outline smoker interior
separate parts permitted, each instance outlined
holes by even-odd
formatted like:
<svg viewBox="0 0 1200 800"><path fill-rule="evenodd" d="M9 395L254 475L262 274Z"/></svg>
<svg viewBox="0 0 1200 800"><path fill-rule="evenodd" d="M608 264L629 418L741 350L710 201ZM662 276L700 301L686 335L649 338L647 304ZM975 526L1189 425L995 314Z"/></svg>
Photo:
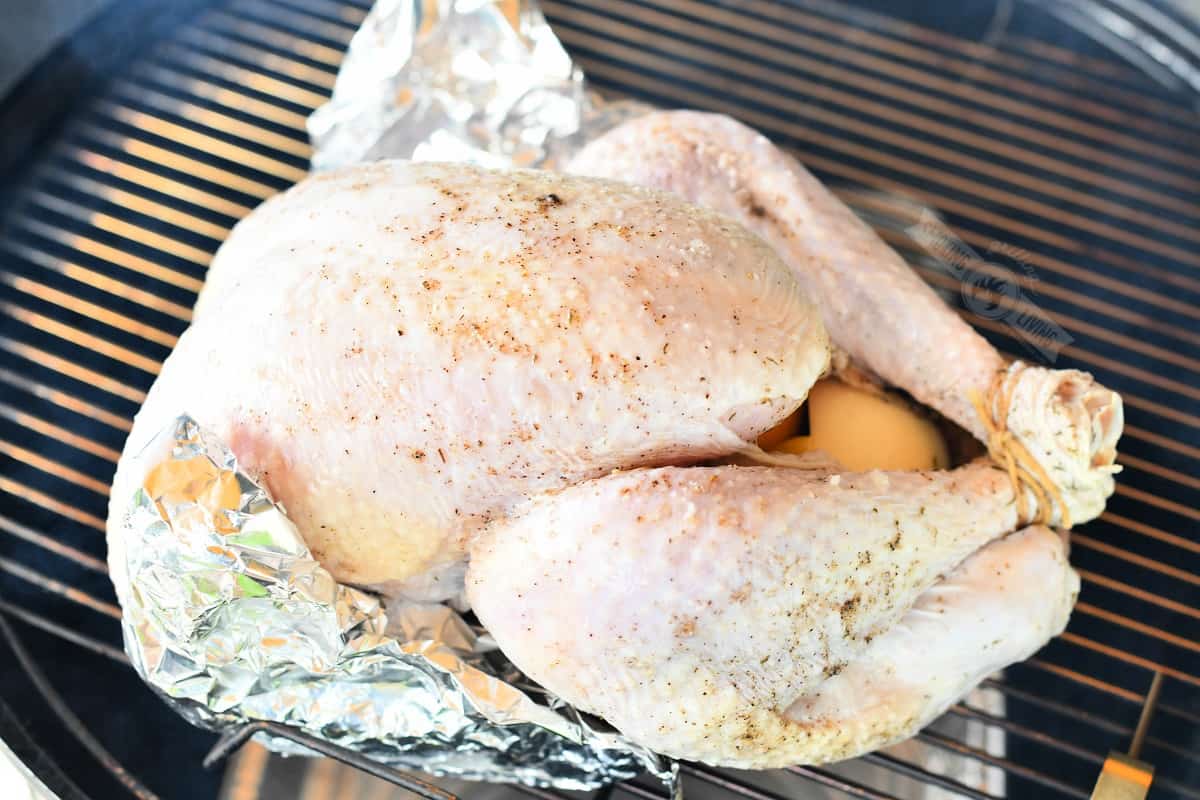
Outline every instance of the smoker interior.
<svg viewBox="0 0 1200 800"><path fill-rule="evenodd" d="M552 1L544 9L562 40L597 88L611 95L732 113L788 147L857 209L1004 353L1029 358L1057 351L1057 366L1086 369L1126 397L1119 486L1104 516L1073 533L1073 560L1083 577L1082 595L1068 631L1028 661L993 677L913 741L845 764L758 774L683 767L691 797L1086 798L1109 750L1126 750L1155 673L1163 687L1141 756L1158 767L1152 798L1200 798L1200 382L1200 112L1183 75L1196 76L1197 56L1183 45L1191 29L1164 4L1153 16L1137 2L915 4L674 0ZM230 227L260 201L304 176L309 154L303 120L329 94L342 52L368 7L364 0L232 0L221 2L128 0L93 20L0 103L0 634L0 736L61 798L216 797L223 775L200 765L215 736L188 726L137 680L121 655L117 607L104 568L103 518L114 463L139 403L187 320L207 263ZM907 234L915 207L930 207L980 256L1010 269L1022 293L1060 327L1056 342L1030 337L1004 296L985 314L965 309L956 278ZM331 762L283 761L249 749L226 776L225 797L334 797ZM457 783L461 797L561 796L555 792ZM664 797L662 788L640 779L594 795ZM1154 45L1146 57L1118 35L1132 24Z"/></svg>

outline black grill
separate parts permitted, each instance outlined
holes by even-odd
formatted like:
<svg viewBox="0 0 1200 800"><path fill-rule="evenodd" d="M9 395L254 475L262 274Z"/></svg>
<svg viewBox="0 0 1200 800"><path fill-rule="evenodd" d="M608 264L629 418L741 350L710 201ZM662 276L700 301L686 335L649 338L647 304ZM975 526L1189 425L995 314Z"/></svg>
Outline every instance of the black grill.
<svg viewBox="0 0 1200 800"><path fill-rule="evenodd" d="M598 89L662 104L722 111L742 118L793 151L879 229L935 287L957 302L959 286L904 234L914 204L937 209L964 243L1019 274L1022 288L1071 336L1056 365L1086 369L1125 396L1127 417L1117 492L1102 518L1073 532L1073 559L1085 582L1069 631L1031 659L992 678L911 743L841 765L752 775L685 766L686 786L698 796L907 798L936 786L945 798L1086 798L1108 750L1126 750L1154 675L1162 675L1162 695L1140 756L1158 766L1152 798L1200 798L1200 362L1200 95L1187 84L1200 60L1185 44L1196 31L1164 5L1151 14L1138 2L911 4L903 21L883 3L621 0L599 4L546 0L546 15ZM103 531L108 482L133 414L188 318L210 256L238 217L305 174L309 153L303 120L329 93L344 48L367 8L360 0L242 0L171 3L122 2L89 25L0 105L3 229L0 238L0 608L1 736L63 797L215 797L219 778L199 765L215 739L176 718L131 674L120 651L119 614L105 573ZM228 778L227 797L294 796L298 772L258 753L241 759ZM1099 24L1114 17L1136 22L1172 58L1144 58ZM1001 351L1026 356L1009 326L962 311ZM661 798L662 789L640 781L599 792ZM331 781L325 766L309 778ZM463 797L480 791L455 783Z"/></svg>

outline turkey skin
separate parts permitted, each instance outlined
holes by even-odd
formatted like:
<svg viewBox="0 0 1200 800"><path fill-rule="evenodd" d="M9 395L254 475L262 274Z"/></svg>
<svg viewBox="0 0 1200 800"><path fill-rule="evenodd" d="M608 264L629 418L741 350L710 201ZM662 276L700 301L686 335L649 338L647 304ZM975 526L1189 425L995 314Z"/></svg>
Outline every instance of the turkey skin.
<svg viewBox="0 0 1200 800"><path fill-rule="evenodd" d="M184 411L219 436L285 507L313 552L338 580L434 600L459 592L465 543L479 526L530 493L563 486L619 468L684 463L739 450L797 407L829 361L829 344L818 314L771 248L730 220L664 193L597 179L397 161L363 165L312 177L267 202L239 224L215 257L192 324L166 362L133 426L126 450L137 449ZM123 458L114 482L112 516L117 515L139 482Z"/></svg>

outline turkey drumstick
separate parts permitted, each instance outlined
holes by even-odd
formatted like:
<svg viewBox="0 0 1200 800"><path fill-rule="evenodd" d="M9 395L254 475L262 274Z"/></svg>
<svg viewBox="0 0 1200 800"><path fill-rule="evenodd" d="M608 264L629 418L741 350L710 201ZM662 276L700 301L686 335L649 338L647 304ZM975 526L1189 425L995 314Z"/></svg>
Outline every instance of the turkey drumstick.
<svg viewBox="0 0 1200 800"><path fill-rule="evenodd" d="M535 680L570 703L600 715L637 742L670 756L735 767L768 768L846 758L911 735L988 673L1032 652L1064 626L1078 587L1057 535L1041 527L1041 546L994 541L1020 526L1008 475L984 460L950 471L813 475L806 471L761 467L669 468L618 473L534 499L524 510L492 526L473 547L466 585L475 612L509 658Z"/></svg>
<svg viewBox="0 0 1200 800"><path fill-rule="evenodd" d="M628 122L585 146L567 168L574 173L609 177L672 191L686 199L732 216L775 248L820 309L833 342L857 362L959 424L986 443L999 462L1013 461L1013 471L1045 495L1063 502L1043 503L1043 519L1067 526L1098 516L1113 488L1115 448L1123 423L1121 398L1081 371L1006 364L1000 355L929 288L892 249L799 163L747 126L723 115L681 111L654 113Z"/></svg>

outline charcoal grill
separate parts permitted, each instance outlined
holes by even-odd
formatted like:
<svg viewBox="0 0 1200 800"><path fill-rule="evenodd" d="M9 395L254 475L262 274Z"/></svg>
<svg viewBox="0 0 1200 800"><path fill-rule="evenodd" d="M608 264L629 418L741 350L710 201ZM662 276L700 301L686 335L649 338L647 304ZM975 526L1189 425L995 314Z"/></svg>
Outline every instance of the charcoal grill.
<svg viewBox="0 0 1200 800"><path fill-rule="evenodd" d="M653 0L546 1L546 16L597 87L607 93L730 113L770 134L832 185L953 302L960 300L955 281L905 233L913 204L937 209L960 240L1003 267L1070 338L1056 363L1091 371L1127 400L1121 481L1105 515L1073 534L1073 560L1084 578L1080 601L1068 631L1030 660L990 679L911 743L840 765L757 775L685 766L685 786L697 796L909 798L1086 798L1109 750L1126 750L1156 674L1162 689L1140 756L1158 767L1151 798L1200 799L1200 323L1200 59L1196 27L1169 3L1112 2L905 4L903 19L886 3ZM200 766L216 737L184 724L135 678L120 652L119 615L105 572L102 529L109 478L133 414L188 317L210 256L238 217L304 175L309 153L303 119L330 92L342 52L368 7L363 0L231 0L220 2L126 0L101 13L0 103L0 624L0 736L60 798L215 797L221 776ZM299 796L297 773L258 753L233 767L226 796ZM1000 316L962 311L1002 351L1027 357L1030 343ZM661 787L637 780L593 796L664 797ZM490 796L559 797L551 791L512 788ZM460 796L483 796L484 787L456 783Z"/></svg>

